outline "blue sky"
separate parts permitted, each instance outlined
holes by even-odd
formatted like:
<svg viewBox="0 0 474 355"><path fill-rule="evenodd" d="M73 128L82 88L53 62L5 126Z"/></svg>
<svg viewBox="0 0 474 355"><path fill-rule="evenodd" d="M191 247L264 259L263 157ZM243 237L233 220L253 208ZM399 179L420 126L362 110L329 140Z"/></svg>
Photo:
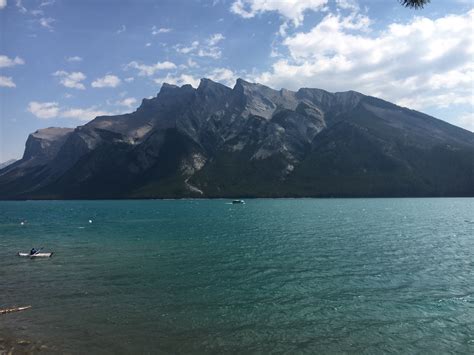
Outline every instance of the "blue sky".
<svg viewBox="0 0 474 355"><path fill-rule="evenodd" d="M163 82L198 85L200 77L207 77L232 87L237 77L277 88L317 87L331 91L355 90L382 98L426 113L473 131L474 71L474 6L471 0L435 0L422 10L405 9L393 0L128 0L0 0L0 161L21 157L28 134L40 128L55 126L73 127L83 124L97 115L131 112L140 104L142 98L156 95Z"/></svg>

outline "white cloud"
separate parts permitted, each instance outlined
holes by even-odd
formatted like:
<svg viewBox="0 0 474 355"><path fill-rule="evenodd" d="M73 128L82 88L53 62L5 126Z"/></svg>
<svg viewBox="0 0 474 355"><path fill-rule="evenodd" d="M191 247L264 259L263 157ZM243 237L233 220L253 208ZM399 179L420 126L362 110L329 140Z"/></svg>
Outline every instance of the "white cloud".
<svg viewBox="0 0 474 355"><path fill-rule="evenodd" d="M199 49L198 53L196 54L200 57L209 57L214 59L218 59L221 57L222 53L220 49L216 47L206 47L208 48Z"/></svg>
<svg viewBox="0 0 474 355"><path fill-rule="evenodd" d="M80 62L84 59L82 57L78 56L70 56L72 57L68 57L65 59L69 62Z"/></svg>
<svg viewBox="0 0 474 355"><path fill-rule="evenodd" d="M126 31L126 26L124 25L122 25L120 29L116 31L116 34L120 34Z"/></svg>
<svg viewBox="0 0 474 355"><path fill-rule="evenodd" d="M26 14L28 11L22 4L22 0L16 0L16 6L18 9L22 14Z"/></svg>
<svg viewBox="0 0 474 355"><path fill-rule="evenodd" d="M469 112L471 113L465 113L456 118L452 120L454 124L455 124L468 130L472 132L474 132L474 112Z"/></svg>
<svg viewBox="0 0 474 355"><path fill-rule="evenodd" d="M235 82L237 78L236 74L231 70L226 68L217 68L213 70L207 75L207 76L214 81L223 83L224 84L231 87Z"/></svg>
<svg viewBox="0 0 474 355"><path fill-rule="evenodd" d="M34 115L39 118L44 119L56 118L58 115L60 110L57 102L44 102L42 103L40 102L33 101L29 103L28 107L28 111L32 113Z"/></svg>
<svg viewBox="0 0 474 355"><path fill-rule="evenodd" d="M124 79L125 82L130 83L134 81L134 77L128 77Z"/></svg>
<svg viewBox="0 0 474 355"><path fill-rule="evenodd" d="M89 121L93 119L98 116L103 116L112 115L113 113L98 109L97 109L96 105L88 108L82 109L84 108L72 108L61 111L60 116L66 118L70 118L77 119L83 121Z"/></svg>
<svg viewBox="0 0 474 355"><path fill-rule="evenodd" d="M38 9L33 9L35 10L31 10L30 13L31 15L36 16L43 16L44 14L44 12L43 11Z"/></svg>
<svg viewBox="0 0 474 355"><path fill-rule="evenodd" d="M187 62L187 66L190 68L194 68L199 67L198 63L194 61L190 58L188 58Z"/></svg>
<svg viewBox="0 0 474 355"><path fill-rule="evenodd" d="M217 45L220 41L224 40L225 38L221 33L217 33L213 35L207 40L209 46L213 46Z"/></svg>
<svg viewBox="0 0 474 355"><path fill-rule="evenodd" d="M70 73L62 70L54 72L52 76L56 76L60 78L60 83L64 86L69 88L73 88L83 90L85 89L85 85L81 82L86 79L86 76L81 72L72 72Z"/></svg>
<svg viewBox="0 0 474 355"><path fill-rule="evenodd" d="M130 108L131 108L137 103L137 99L135 98L130 97L126 98L123 98L125 99L116 102L116 104L120 106L124 106Z"/></svg>
<svg viewBox="0 0 474 355"><path fill-rule="evenodd" d="M135 61L132 61L125 66L125 69L132 68L137 69L138 71L138 75L141 76L150 76L154 75L157 71L164 70L175 69L176 65L173 63L168 61L162 62L158 62L154 64L150 65L141 64Z"/></svg>
<svg viewBox="0 0 474 355"><path fill-rule="evenodd" d="M199 45L199 41L193 41L190 46L181 46L179 45L175 46L176 51L182 54L187 54L197 49Z"/></svg>
<svg viewBox="0 0 474 355"><path fill-rule="evenodd" d="M27 110L38 118L43 119L51 119L60 117L64 118L68 118L77 119L83 121L89 121L93 119L98 116L114 114L100 109L95 106L87 108L61 108L57 102L39 102L33 101L28 104Z"/></svg>
<svg viewBox="0 0 474 355"><path fill-rule="evenodd" d="M0 55L0 68L8 67L12 67L18 65L22 65L25 63L24 60L19 57L18 56L12 59L5 55Z"/></svg>
<svg viewBox="0 0 474 355"><path fill-rule="evenodd" d="M151 34L155 36L164 33L168 33L172 31L172 29L170 28L157 28L155 25L154 27L153 25Z"/></svg>
<svg viewBox="0 0 474 355"><path fill-rule="evenodd" d="M297 27L302 24L304 17L304 12L308 10L318 11L324 8L328 1L329 0L280 0L282 1L274 0L236 0L231 6L231 12L232 12L244 18L252 18L259 14L271 11L278 12L280 15L289 20Z"/></svg>
<svg viewBox="0 0 474 355"><path fill-rule="evenodd" d="M0 10L6 7L7 3L7 0L0 0Z"/></svg>
<svg viewBox="0 0 474 355"><path fill-rule="evenodd" d="M150 41L149 43L148 41L145 45L146 47L150 47L151 45Z"/></svg>
<svg viewBox="0 0 474 355"><path fill-rule="evenodd" d="M456 104L474 104L472 87L474 46L472 32L472 24L474 20L474 9L463 15L448 15L434 20L423 17L417 17L405 23L393 23L377 33L370 29L370 18L353 12L348 16L329 14L316 26L309 31L297 33L284 39L282 45L288 52L287 57L275 61L271 69L251 79L276 88L283 87L294 89L301 87L318 87L332 91L342 91L353 89L413 108L440 107Z"/></svg>
<svg viewBox="0 0 474 355"><path fill-rule="evenodd" d="M175 50L179 53L184 54L192 54L201 57L207 57L215 59L219 59L222 54L221 49L216 45L220 42L226 38L220 33L217 33L212 35L202 43L201 45L199 41L194 41L188 46L178 45L174 46Z"/></svg>
<svg viewBox="0 0 474 355"><path fill-rule="evenodd" d="M175 75L168 74L166 77L158 78L154 79L155 83L160 84L167 83L181 86L182 85L189 84L193 86L193 87L197 87L199 85L200 79L191 75L187 74Z"/></svg>
<svg viewBox="0 0 474 355"><path fill-rule="evenodd" d="M53 30L52 23L56 20L52 18L46 18L42 17L44 18L40 18L39 22L41 26L50 30Z"/></svg>
<svg viewBox="0 0 474 355"><path fill-rule="evenodd" d="M358 3L354 0L336 0L336 3L339 8L344 9L355 11L359 11L360 9Z"/></svg>
<svg viewBox="0 0 474 355"><path fill-rule="evenodd" d="M97 79L92 82L91 86L95 88L102 88L109 87L114 88L118 86L121 82L120 78L114 75L105 75L104 77L100 78Z"/></svg>
<svg viewBox="0 0 474 355"><path fill-rule="evenodd" d="M7 87L12 88L16 87L16 85L11 77L1 76L0 77L0 87Z"/></svg>
<svg viewBox="0 0 474 355"><path fill-rule="evenodd" d="M54 4L55 2L55 0L45 0L41 2L40 7L49 6Z"/></svg>

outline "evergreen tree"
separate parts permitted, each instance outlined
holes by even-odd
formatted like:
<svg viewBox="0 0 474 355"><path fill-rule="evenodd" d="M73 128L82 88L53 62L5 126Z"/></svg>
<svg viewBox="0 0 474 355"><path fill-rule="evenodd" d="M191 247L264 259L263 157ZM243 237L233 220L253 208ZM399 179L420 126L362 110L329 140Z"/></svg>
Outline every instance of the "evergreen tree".
<svg viewBox="0 0 474 355"><path fill-rule="evenodd" d="M417 9L422 8L431 1L429 0L399 0L402 5L406 7Z"/></svg>

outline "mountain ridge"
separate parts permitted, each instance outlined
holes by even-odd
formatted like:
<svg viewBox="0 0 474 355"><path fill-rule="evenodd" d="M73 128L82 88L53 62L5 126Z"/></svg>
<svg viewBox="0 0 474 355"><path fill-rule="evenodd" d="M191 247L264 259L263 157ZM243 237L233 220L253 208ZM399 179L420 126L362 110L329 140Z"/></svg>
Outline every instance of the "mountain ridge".
<svg viewBox="0 0 474 355"><path fill-rule="evenodd" d="M312 197L455 196L474 196L474 134L425 114L353 91L331 93L321 89L303 88L296 91L274 89L238 78L233 89L209 79L202 79L198 87L164 84L156 97L144 100L134 112L115 116L99 116L84 125L73 129L49 128L37 131L28 137L23 158L0 171L0 199L100 198L261 197Z"/></svg>

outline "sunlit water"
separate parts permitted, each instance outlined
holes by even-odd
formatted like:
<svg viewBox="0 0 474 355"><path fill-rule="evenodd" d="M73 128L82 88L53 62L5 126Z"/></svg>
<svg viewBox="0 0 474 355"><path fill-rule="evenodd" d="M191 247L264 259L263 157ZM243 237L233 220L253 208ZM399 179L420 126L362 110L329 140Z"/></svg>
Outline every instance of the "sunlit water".
<svg viewBox="0 0 474 355"><path fill-rule="evenodd" d="M256 199L241 205L231 205L224 200L140 201L98 201L0 202L0 308L16 305L33 305L32 310L0 316L0 333L43 340L63 351L77 353L291 353L390 352L413 353L474 353L474 199ZM15 256L18 251L28 251L33 245L55 253L51 259L32 260Z"/></svg>

